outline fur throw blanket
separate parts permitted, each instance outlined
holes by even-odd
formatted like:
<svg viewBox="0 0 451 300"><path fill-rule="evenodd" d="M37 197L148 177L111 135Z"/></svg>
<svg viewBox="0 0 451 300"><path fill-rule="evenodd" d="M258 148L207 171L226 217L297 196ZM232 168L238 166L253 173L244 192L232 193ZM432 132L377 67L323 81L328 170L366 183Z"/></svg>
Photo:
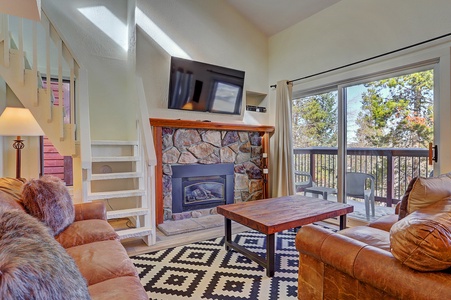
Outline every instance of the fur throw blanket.
<svg viewBox="0 0 451 300"><path fill-rule="evenodd" d="M73 223L75 215L72 199L63 181L57 177L46 175L48 176L43 176L39 179L34 179L30 180L23 186L22 197L23 204L27 212L41 221L53 230L53 234L56 235L63 231L68 226Z"/></svg>
<svg viewBox="0 0 451 300"><path fill-rule="evenodd" d="M77 299L90 299L86 283L75 263L59 243L51 235L48 228L34 218L19 210L5 210L0 207L0 299L8 299L23 300L27 299L44 300Z"/></svg>

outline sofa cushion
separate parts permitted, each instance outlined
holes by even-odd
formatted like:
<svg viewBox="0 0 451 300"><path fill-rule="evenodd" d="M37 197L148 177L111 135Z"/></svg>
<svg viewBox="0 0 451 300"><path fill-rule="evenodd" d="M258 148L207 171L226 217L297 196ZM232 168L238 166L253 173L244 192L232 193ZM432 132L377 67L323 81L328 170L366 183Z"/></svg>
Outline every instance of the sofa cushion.
<svg viewBox="0 0 451 300"><path fill-rule="evenodd" d="M73 222L75 216L73 202L63 181L56 177L52 176L43 176L39 179L34 179L30 180L24 185L22 194L23 204L27 212L41 221L52 229L54 235L57 235Z"/></svg>
<svg viewBox="0 0 451 300"><path fill-rule="evenodd" d="M404 217L408 215L407 209L408 203L408 199L409 197L413 187L418 178L419 177L415 177L411 179L405 192L401 200L399 208L399 214L398 219L400 220L404 218Z"/></svg>
<svg viewBox="0 0 451 300"><path fill-rule="evenodd" d="M97 283L117 277L126 276L137 276L138 274L135 267L129 258L122 244L117 240L109 240L107 241L100 241L69 248L66 249L69 255L73 257L82 274L88 282L88 285L92 285Z"/></svg>
<svg viewBox="0 0 451 300"><path fill-rule="evenodd" d="M394 257L406 265L416 270L423 271L437 271L446 269L451 267L451 197L437 202L425 208L419 209L393 225L390 232L390 237L391 251Z"/></svg>
<svg viewBox="0 0 451 300"><path fill-rule="evenodd" d="M347 236L356 240L358 240L372 246L388 251L390 251L390 240L388 232L380 229L367 226L357 226L351 227L337 232L342 235Z"/></svg>
<svg viewBox="0 0 451 300"><path fill-rule="evenodd" d="M24 209L21 203L21 199L22 189L24 182L23 180L14 178L2 177L0 180L0 206L5 208L12 209L18 209L22 210Z"/></svg>
<svg viewBox="0 0 451 300"><path fill-rule="evenodd" d="M412 179L402 199L401 204L399 218L400 220L409 214L423 207L426 207L438 201L451 196L451 178L446 175L442 175L438 177L425 178L419 177Z"/></svg>
<svg viewBox="0 0 451 300"><path fill-rule="evenodd" d="M55 238L64 248L68 248L98 241L111 240L118 239L118 235L113 228L108 222L104 220L94 219L89 220L77 221L68 226L67 228L55 237Z"/></svg>
<svg viewBox="0 0 451 300"><path fill-rule="evenodd" d="M0 191L1 191L12 196L14 200L19 201L20 201L22 194L22 188L25 181L24 179L19 179L6 177L2 177L1 179L0 177Z"/></svg>
<svg viewBox="0 0 451 300"><path fill-rule="evenodd" d="M89 291L91 295L92 299L99 300L145 300L149 299L149 297L143 288L142 284L137 276L125 276L111 279L89 286ZM116 288L121 286L121 289Z"/></svg>
<svg viewBox="0 0 451 300"><path fill-rule="evenodd" d="M0 299L36 299L40 300L79 299L90 299L86 283L73 260L49 233L49 229L33 217L20 210L8 210L0 209L0 272L1 276L0 289Z"/></svg>

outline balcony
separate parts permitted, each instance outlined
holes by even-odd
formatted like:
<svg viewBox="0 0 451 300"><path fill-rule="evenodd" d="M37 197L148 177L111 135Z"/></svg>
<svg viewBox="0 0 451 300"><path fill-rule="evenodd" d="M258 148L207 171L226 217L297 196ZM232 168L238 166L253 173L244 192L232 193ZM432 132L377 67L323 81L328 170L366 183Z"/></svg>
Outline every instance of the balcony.
<svg viewBox="0 0 451 300"><path fill-rule="evenodd" d="M375 186L376 218L393 211L394 206L400 201L411 179L416 176L429 177L433 168L428 163L428 149L377 148L347 148L347 172L360 172L370 174L375 177ZM296 171L304 172L310 174L314 183L318 186L328 187L338 189L337 179L338 171L338 156L337 158L338 149L333 147L311 147L309 148L298 148L294 149L294 162ZM364 200L348 198L347 202L355 205L355 212L350 217L362 218L365 214ZM301 176L295 175L295 181L300 182L306 179ZM328 198L329 200L336 199L336 195Z"/></svg>

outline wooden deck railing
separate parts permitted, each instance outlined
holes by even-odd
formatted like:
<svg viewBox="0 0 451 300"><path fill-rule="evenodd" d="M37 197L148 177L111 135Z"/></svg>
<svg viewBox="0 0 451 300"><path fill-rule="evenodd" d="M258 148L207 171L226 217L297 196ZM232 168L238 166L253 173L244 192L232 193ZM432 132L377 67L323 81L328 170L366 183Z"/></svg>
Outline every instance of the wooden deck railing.
<svg viewBox="0 0 451 300"><path fill-rule="evenodd" d="M347 148L347 172L361 172L370 174L374 176L376 180L375 185L375 201L385 202L388 207L400 201L404 193L411 178L418 176L426 177L430 176L432 170L432 166L428 165L428 149L423 149L376 148ZM298 148L294 149L295 170L311 174L312 178L316 185L337 188L337 148L321 147L312 147L308 148ZM301 182L303 179L296 178Z"/></svg>

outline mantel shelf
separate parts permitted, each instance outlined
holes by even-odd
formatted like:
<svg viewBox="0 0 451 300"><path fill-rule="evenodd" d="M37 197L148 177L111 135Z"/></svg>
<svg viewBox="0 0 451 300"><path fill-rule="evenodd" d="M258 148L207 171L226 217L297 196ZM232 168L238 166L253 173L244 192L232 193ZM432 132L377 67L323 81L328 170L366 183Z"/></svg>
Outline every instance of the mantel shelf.
<svg viewBox="0 0 451 300"><path fill-rule="evenodd" d="M274 133L274 126L262 125L255 125L232 123L213 122L203 121L182 120L178 119L171 119L149 118L151 126L156 127L182 128L202 129L213 130L227 130L244 131L255 132Z"/></svg>

